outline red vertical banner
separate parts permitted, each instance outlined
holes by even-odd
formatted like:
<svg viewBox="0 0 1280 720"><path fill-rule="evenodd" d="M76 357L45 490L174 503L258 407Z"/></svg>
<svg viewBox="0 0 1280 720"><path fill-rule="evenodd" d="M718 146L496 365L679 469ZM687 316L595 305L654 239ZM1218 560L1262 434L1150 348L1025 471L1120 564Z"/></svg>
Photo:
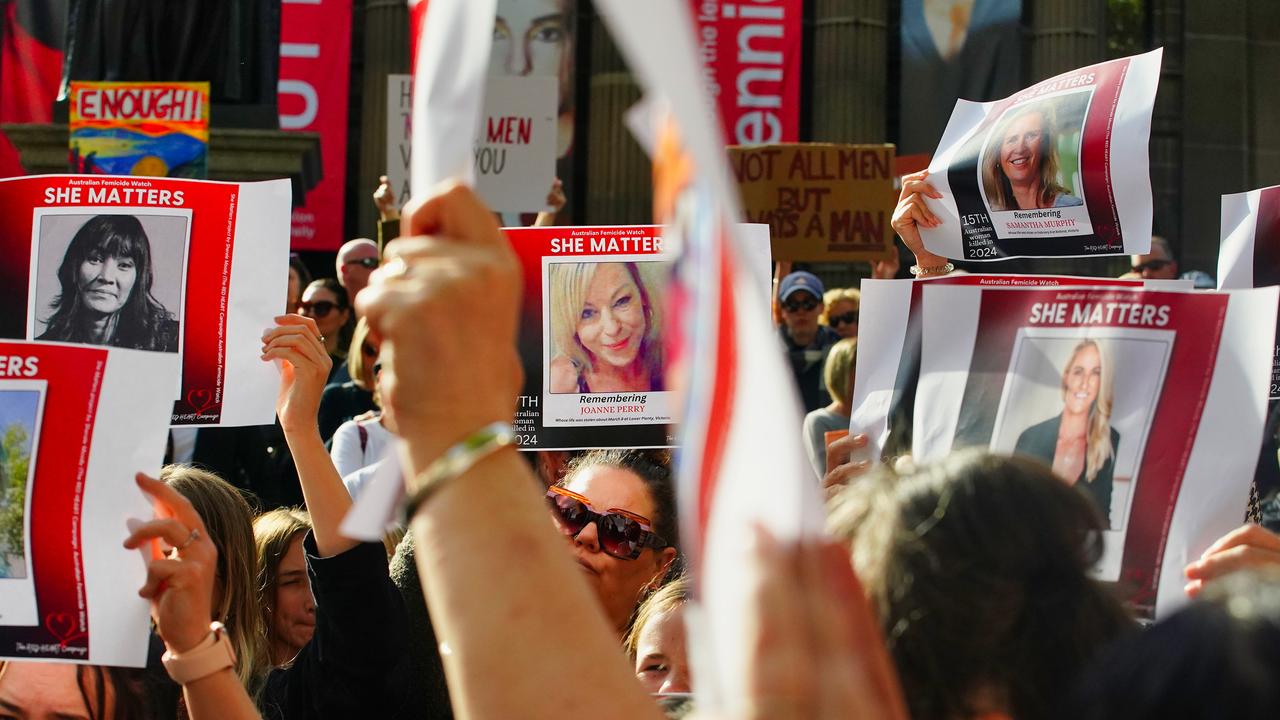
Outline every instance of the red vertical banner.
<svg viewBox="0 0 1280 720"><path fill-rule="evenodd" d="M321 182L307 193L304 205L293 210L291 241L292 248L307 250L335 250L343 243L348 117L348 94L351 59L351 38L352 0L282 0L279 90L280 129L316 132L320 134L323 175Z"/></svg>
<svg viewBox="0 0 1280 720"><path fill-rule="evenodd" d="M803 0L691 0L704 80L718 105L726 139L729 144L747 145L795 142L799 140L799 112L801 101L801 68Z"/></svg>

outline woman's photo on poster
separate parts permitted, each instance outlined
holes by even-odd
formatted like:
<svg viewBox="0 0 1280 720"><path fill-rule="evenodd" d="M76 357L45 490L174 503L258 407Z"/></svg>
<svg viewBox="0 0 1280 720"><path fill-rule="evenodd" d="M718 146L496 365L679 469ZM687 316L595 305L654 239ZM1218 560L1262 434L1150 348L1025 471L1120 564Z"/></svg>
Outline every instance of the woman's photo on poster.
<svg viewBox="0 0 1280 720"><path fill-rule="evenodd" d="M38 209L34 224L30 299L28 305L28 337L36 340L79 343L174 353L180 353L190 219L189 212L163 213L152 208L132 214L104 208L100 214L87 214L79 207L74 214L60 214Z"/></svg>
<svg viewBox="0 0 1280 720"><path fill-rule="evenodd" d="M990 212L1076 207L1084 205L1080 165L1084 121L1093 92L1086 89L1030 102L1010 108L996 124L985 143L979 169L982 189Z"/></svg>

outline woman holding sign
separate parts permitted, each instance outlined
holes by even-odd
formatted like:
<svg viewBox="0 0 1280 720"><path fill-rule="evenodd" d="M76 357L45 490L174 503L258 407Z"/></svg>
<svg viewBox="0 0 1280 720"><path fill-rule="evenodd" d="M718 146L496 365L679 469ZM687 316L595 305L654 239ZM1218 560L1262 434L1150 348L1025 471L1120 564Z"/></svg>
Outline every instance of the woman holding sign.
<svg viewBox="0 0 1280 720"><path fill-rule="evenodd" d="M550 393L646 392L663 390L662 363L659 336L659 315L639 262L582 262L551 264L549 272L551 334L556 354L549 364Z"/></svg>
<svg viewBox="0 0 1280 720"><path fill-rule="evenodd" d="M1015 452L1038 458L1051 464L1054 473L1071 484L1079 486L1094 499L1108 528L1109 522L1115 458L1120 436L1110 423L1113 404L1113 372L1096 340L1085 339L1076 345L1063 371L1061 385L1064 408L1060 414L1033 426L1022 432L1016 443Z"/></svg>
<svg viewBox="0 0 1280 720"><path fill-rule="evenodd" d="M153 276L151 244L141 222L131 215L98 215L86 222L73 236L57 272L61 291L52 303L52 314L46 322L45 332L35 339L113 346L153 351L178 352L178 321L152 294Z"/></svg>
<svg viewBox="0 0 1280 720"><path fill-rule="evenodd" d="M982 163L982 177L988 203L992 212L1046 208L1076 207L1084 204L1081 199L1073 195L1058 182L1059 162L1056 134L1050 107L1041 105L1016 109L1008 115L991 135Z"/></svg>

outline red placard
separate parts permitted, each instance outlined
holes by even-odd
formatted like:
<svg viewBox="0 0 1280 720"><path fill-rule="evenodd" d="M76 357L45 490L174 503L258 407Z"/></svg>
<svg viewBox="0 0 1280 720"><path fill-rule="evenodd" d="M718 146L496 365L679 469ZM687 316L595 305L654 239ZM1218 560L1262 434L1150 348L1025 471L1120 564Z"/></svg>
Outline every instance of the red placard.
<svg viewBox="0 0 1280 720"><path fill-rule="evenodd" d="M692 0L691 4L705 83L718 104L727 143L735 145L767 144L799 141L799 125L803 0Z"/></svg>
<svg viewBox="0 0 1280 720"><path fill-rule="evenodd" d="M351 0L284 0L282 8L279 95L280 124L282 129L320 133L323 179L307 193L304 205L293 210L291 247L306 250L336 250L343 242L346 173L350 52Z"/></svg>

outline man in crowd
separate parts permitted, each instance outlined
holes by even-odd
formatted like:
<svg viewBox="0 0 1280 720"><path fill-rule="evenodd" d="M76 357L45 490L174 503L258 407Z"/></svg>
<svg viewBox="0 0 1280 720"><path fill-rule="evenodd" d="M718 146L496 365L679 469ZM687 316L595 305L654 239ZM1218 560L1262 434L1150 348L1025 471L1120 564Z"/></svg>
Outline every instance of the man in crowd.
<svg viewBox="0 0 1280 720"><path fill-rule="evenodd" d="M366 238L358 238L347 242L340 249L336 258L337 277L341 285L345 288L353 306L356 295L368 285L370 273L379 266L379 251L376 243Z"/></svg>
<svg viewBox="0 0 1280 720"><path fill-rule="evenodd" d="M1146 254L1131 256L1131 273L1135 276L1145 279L1178 279L1178 266L1167 240L1160 236L1152 236L1150 252Z"/></svg>
<svg viewBox="0 0 1280 720"><path fill-rule="evenodd" d="M831 402L823 380L823 369L829 349L841 338L830 328L818 323L823 309L822 297L825 291L822 283L814 274L798 270L785 276L779 284L778 298L782 313L781 336L786 346L791 366L807 412L826 406Z"/></svg>

